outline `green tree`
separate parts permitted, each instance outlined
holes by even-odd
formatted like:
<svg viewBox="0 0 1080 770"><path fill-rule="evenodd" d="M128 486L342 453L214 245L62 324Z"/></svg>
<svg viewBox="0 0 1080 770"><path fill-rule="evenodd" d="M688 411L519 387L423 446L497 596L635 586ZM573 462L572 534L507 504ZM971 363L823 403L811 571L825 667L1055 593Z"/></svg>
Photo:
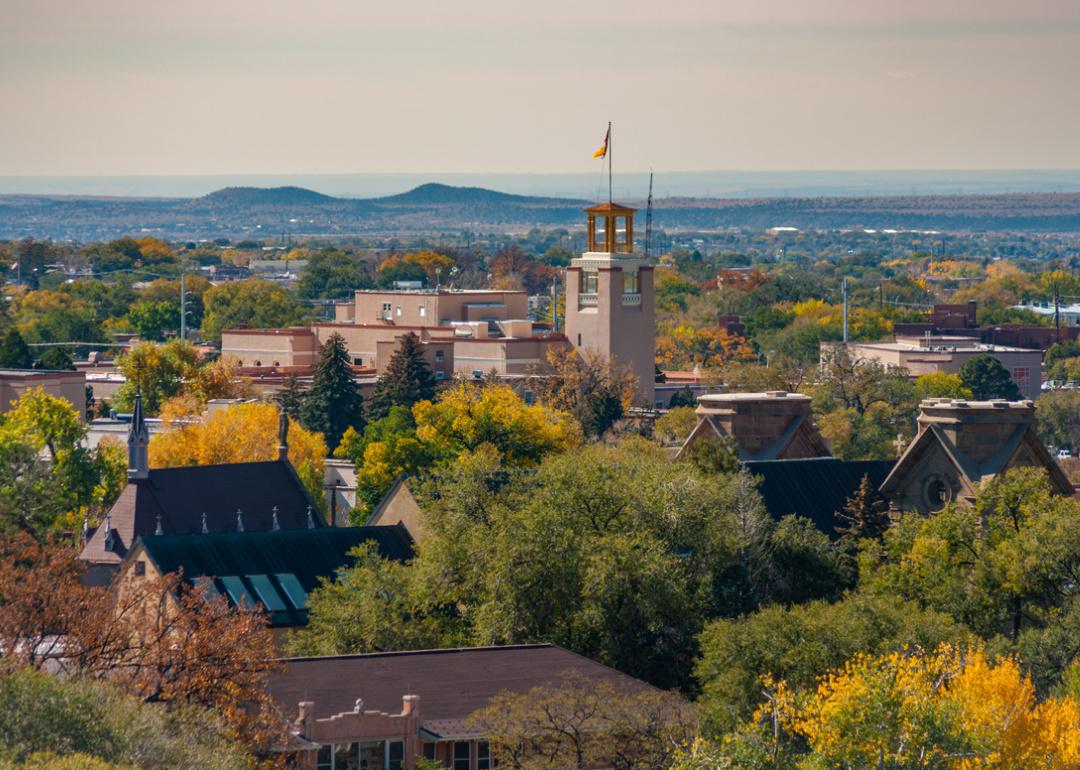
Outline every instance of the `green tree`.
<svg viewBox="0 0 1080 770"><path fill-rule="evenodd" d="M38 368L57 371L62 370L74 370L73 360L70 353L64 347L51 347L46 349L36 363Z"/></svg>
<svg viewBox="0 0 1080 770"><path fill-rule="evenodd" d="M300 419L300 412L306 391L302 387L296 374L289 374L282 388L276 393L276 400L279 406L291 419L296 420Z"/></svg>
<svg viewBox="0 0 1080 770"><path fill-rule="evenodd" d="M130 349L118 358L117 366L126 379L118 391L114 404L119 411L131 411L136 393L142 392L143 406L148 415L156 415L164 401L180 393L184 387L185 381L195 377L199 362L198 350L189 342L173 339L163 345L151 342L143 342Z"/></svg>
<svg viewBox="0 0 1080 770"><path fill-rule="evenodd" d="M13 327L6 334L0 344L0 367L12 369L30 369L33 364L33 356L30 349L17 329Z"/></svg>
<svg viewBox="0 0 1080 770"><path fill-rule="evenodd" d="M974 398L978 400L999 399L1018 400L1023 396L1007 370L998 359L987 354L981 354L971 358L960 367L959 374L963 383L972 393Z"/></svg>
<svg viewBox="0 0 1080 770"><path fill-rule="evenodd" d="M134 305L128 313L129 320L143 339L161 341L169 334L174 333L178 334L180 317L179 304L165 301L143 301Z"/></svg>
<svg viewBox="0 0 1080 770"><path fill-rule="evenodd" d="M345 431L351 427L358 431L363 431L364 421L362 411L363 401L355 382L345 341L341 335L336 333L331 335L321 347L312 385L304 399L300 412L301 423L309 430L321 432L326 439L328 447L337 448Z"/></svg>
<svg viewBox="0 0 1080 770"><path fill-rule="evenodd" d="M879 540L888 528L890 522L886 502L870 482L869 476L864 474L859 487L847 501L843 509L836 514L839 522L836 528L841 540L853 545L864 539Z"/></svg>
<svg viewBox="0 0 1080 770"><path fill-rule="evenodd" d="M1075 455L1080 453L1080 390L1057 390L1044 393L1037 399L1038 432L1041 439L1049 446L1069 450Z"/></svg>
<svg viewBox="0 0 1080 770"><path fill-rule="evenodd" d="M334 249L323 249L309 255L307 263L301 270L298 291L299 296L306 299L340 299L351 298L354 290L370 288L373 284L370 276L356 256Z"/></svg>
<svg viewBox="0 0 1080 770"><path fill-rule="evenodd" d="M369 406L369 415L371 419L379 419L386 416L392 407L397 406L411 407L421 401L434 399L436 391L435 378L423 355L423 351L419 337L413 332L408 332L401 339L399 348L394 351L386 368L376 384Z"/></svg>
<svg viewBox="0 0 1080 770"><path fill-rule="evenodd" d="M295 296L281 287L266 281L252 279L225 283L207 290L203 296L204 312L201 332L204 339L219 340L223 329L234 328L259 328L288 326L302 321L305 315Z"/></svg>
<svg viewBox="0 0 1080 770"><path fill-rule="evenodd" d="M959 375L942 371L939 371L917 377L914 382L920 399L935 398L945 398L968 399L974 398L971 390L965 387Z"/></svg>

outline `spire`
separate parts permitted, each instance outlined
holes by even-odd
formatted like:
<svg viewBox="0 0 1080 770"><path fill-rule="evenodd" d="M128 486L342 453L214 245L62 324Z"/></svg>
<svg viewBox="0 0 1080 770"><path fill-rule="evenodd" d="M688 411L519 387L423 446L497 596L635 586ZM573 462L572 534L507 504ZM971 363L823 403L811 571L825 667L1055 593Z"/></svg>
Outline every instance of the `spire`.
<svg viewBox="0 0 1080 770"><path fill-rule="evenodd" d="M149 435L144 416L140 388L135 397L132 419L127 442L129 458L128 463L128 480L146 479L148 475L148 453Z"/></svg>
<svg viewBox="0 0 1080 770"><path fill-rule="evenodd" d="M310 505L307 508L307 529L315 529L315 524L312 509Z"/></svg>
<svg viewBox="0 0 1080 770"><path fill-rule="evenodd" d="M81 541L84 546L89 541L91 533L89 511L84 513Z"/></svg>
<svg viewBox="0 0 1080 770"><path fill-rule="evenodd" d="M284 408L280 408L279 416L278 435L278 445L277 449L279 461L286 461L288 456L288 440L289 418Z"/></svg>
<svg viewBox="0 0 1080 770"><path fill-rule="evenodd" d="M272 531L280 531L280 526L278 518L278 507L274 506L272 509Z"/></svg>
<svg viewBox="0 0 1080 770"><path fill-rule="evenodd" d="M207 515L204 511L201 515L201 530L202 534L208 534Z"/></svg>
<svg viewBox="0 0 1080 770"><path fill-rule="evenodd" d="M103 524L103 547L105 551L109 551L113 550L115 543L115 536L114 531L111 526L111 515L107 511Z"/></svg>
<svg viewBox="0 0 1080 770"><path fill-rule="evenodd" d="M154 534L159 536L164 534L163 530L162 521L162 517L159 512L156 516L156 523L155 530Z"/></svg>
<svg viewBox="0 0 1080 770"><path fill-rule="evenodd" d="M239 509L237 509L236 516L236 532L240 533L244 532L244 527L242 519L242 511Z"/></svg>

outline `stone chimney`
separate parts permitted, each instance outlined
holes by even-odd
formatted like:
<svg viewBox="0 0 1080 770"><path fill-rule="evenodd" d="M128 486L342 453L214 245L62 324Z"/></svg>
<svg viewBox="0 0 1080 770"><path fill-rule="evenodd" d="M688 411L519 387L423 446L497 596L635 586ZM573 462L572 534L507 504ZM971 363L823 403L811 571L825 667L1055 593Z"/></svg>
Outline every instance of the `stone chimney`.
<svg viewBox="0 0 1080 770"><path fill-rule="evenodd" d="M754 393L709 394L699 397L697 411L699 422L687 440L680 454L696 441L708 436L732 437L738 447L740 459L744 461L822 457L832 456L829 447L813 421L810 398L806 395L781 391L769 391Z"/></svg>
<svg viewBox="0 0 1080 770"><path fill-rule="evenodd" d="M1034 402L1030 401L1011 402L1006 400L972 401L958 399L939 398L922 401L917 426L919 436L934 425L962 455L977 463L981 464L993 457L1007 444L1021 426L1034 427L1036 423Z"/></svg>

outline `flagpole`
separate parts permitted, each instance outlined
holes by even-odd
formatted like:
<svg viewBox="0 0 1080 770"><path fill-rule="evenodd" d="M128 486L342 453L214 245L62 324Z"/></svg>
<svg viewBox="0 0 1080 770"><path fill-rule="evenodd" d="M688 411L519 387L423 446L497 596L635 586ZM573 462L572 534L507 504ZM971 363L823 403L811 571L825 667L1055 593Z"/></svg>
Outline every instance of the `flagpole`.
<svg viewBox="0 0 1080 770"><path fill-rule="evenodd" d="M609 120L608 137L608 146L607 150L609 170L609 205L612 204L612 139L611 123Z"/></svg>

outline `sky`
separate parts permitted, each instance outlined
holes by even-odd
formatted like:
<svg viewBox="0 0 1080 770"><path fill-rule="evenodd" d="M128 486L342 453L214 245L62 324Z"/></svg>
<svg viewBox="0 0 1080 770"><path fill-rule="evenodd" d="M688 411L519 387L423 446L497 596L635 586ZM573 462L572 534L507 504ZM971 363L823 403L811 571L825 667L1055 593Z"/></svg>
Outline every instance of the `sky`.
<svg viewBox="0 0 1080 770"><path fill-rule="evenodd" d="M0 175L135 175L408 173L590 173L602 162L590 159L612 120L615 171L946 169L1080 169L1080 4L1074 0L624 0L613 2L489 0L0 0Z"/></svg>

